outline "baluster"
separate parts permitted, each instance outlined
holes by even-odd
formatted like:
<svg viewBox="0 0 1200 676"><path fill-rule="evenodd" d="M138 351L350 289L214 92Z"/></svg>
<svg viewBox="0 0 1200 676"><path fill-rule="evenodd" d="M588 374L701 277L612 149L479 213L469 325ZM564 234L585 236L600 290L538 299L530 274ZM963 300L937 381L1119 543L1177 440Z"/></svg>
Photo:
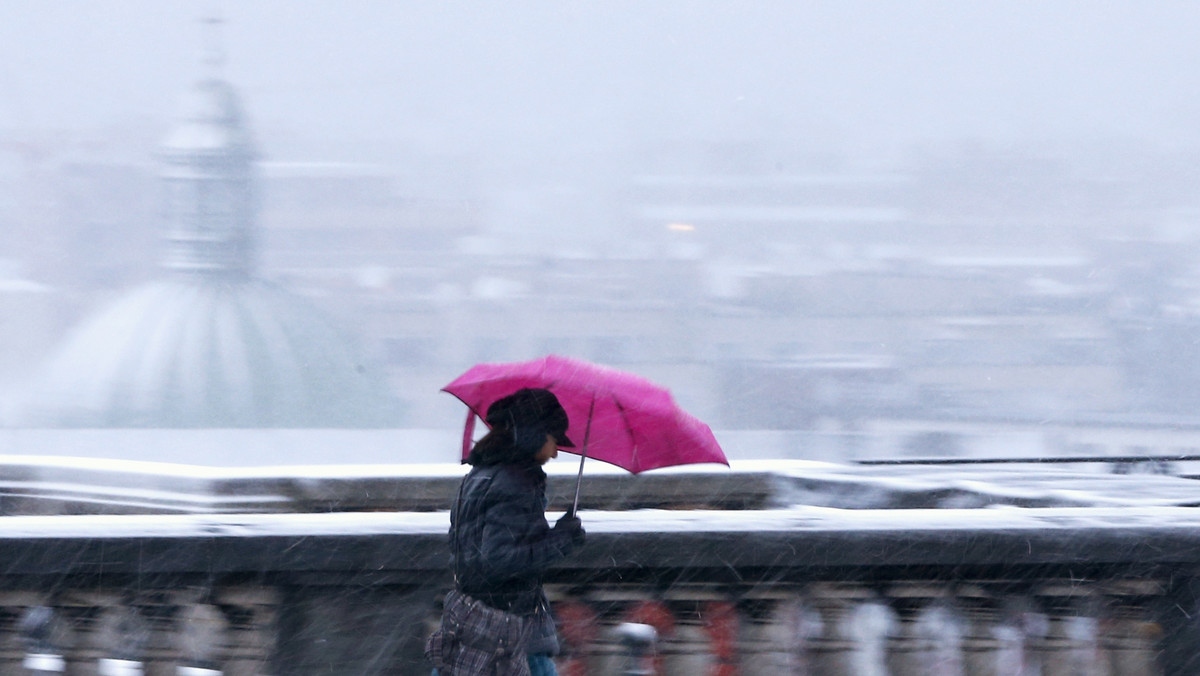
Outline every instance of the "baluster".
<svg viewBox="0 0 1200 676"><path fill-rule="evenodd" d="M1038 596L1043 600L1047 615L1045 636L1031 644L1031 649L1039 654L1043 676L1107 676L1108 671L1099 658L1098 622L1095 617L1094 587L1076 584L1049 586L1038 590Z"/></svg>
<svg viewBox="0 0 1200 676"><path fill-rule="evenodd" d="M741 619L736 605L730 601L710 601L704 605L701 616L715 665L714 669L709 673L713 676L737 676L738 671L741 631Z"/></svg>
<svg viewBox="0 0 1200 676"><path fill-rule="evenodd" d="M620 671L621 676L655 676L660 673L659 664L656 660L656 645L658 637L654 628L650 625L638 623L621 623L615 627L614 632L622 646L622 655Z"/></svg>
<svg viewBox="0 0 1200 676"><path fill-rule="evenodd" d="M895 614L890 607L875 597L860 603L855 607L852 617L853 636L858 649L853 653L854 657L855 673L864 676L888 676L888 670L886 665L887 637L895 630Z"/></svg>
<svg viewBox="0 0 1200 676"><path fill-rule="evenodd" d="M665 668L665 655L669 652L675 652L674 644L676 628L676 618L666 603L660 600L653 599L636 602L627 610L623 622L650 626L655 630L656 642L656 650L650 661L653 673L658 676L664 676L668 673Z"/></svg>
<svg viewBox="0 0 1200 676"><path fill-rule="evenodd" d="M811 640L808 647L812 672L820 676L849 676L853 674L852 653L855 649L853 638L847 631L848 618L856 602L855 598L837 594L832 589L824 588L810 593L808 601L820 618L820 633Z"/></svg>
<svg viewBox="0 0 1200 676"><path fill-rule="evenodd" d="M1020 673L1020 654L1013 655L1013 642L1017 640L1018 629L1002 620L997 599L981 587L969 586L959 589L957 598L964 617L965 631L962 641L962 665L964 673L971 676L1013 676Z"/></svg>
<svg viewBox="0 0 1200 676"><path fill-rule="evenodd" d="M26 646L26 652L23 662L24 673L34 676L41 674L57 674L63 671L62 648L65 642L65 637L61 617L48 605L37 604L28 606L19 620L19 629L22 639Z"/></svg>
<svg viewBox="0 0 1200 676"><path fill-rule="evenodd" d="M223 648L219 656L223 676L256 676L262 674L271 660L276 646L279 597L273 589L257 588L224 588L215 595L214 602L221 610L227 622Z"/></svg>
<svg viewBox="0 0 1200 676"><path fill-rule="evenodd" d="M670 605L661 608L673 610L670 619L649 617L644 619L661 633L666 631L667 638L659 643L662 659L662 673L672 676L733 676L736 672L739 622L736 609L732 603L704 588L683 589L676 587L664 595L670 600Z"/></svg>
<svg viewBox="0 0 1200 676"><path fill-rule="evenodd" d="M668 676L700 676L710 673L714 661L711 652L708 638L703 629L697 604L672 604L680 609L672 632L665 636L661 635L658 643L660 668L656 672Z"/></svg>
<svg viewBox="0 0 1200 676"><path fill-rule="evenodd" d="M176 595L170 592L153 592L141 595L135 598L131 605L143 621L146 633L145 644L141 657L143 676L175 676L182 660L178 618L180 607Z"/></svg>
<svg viewBox="0 0 1200 676"><path fill-rule="evenodd" d="M674 628L674 618L662 602L657 600L645 589L620 587L602 587L589 591L585 601L597 614L596 639L588 650L586 657L589 673L595 675L620 674L626 665L627 646L624 645L622 632L617 630L627 623L648 625L655 630L656 636L650 663L654 674L662 674L662 666L657 643L662 638L670 638Z"/></svg>
<svg viewBox="0 0 1200 676"><path fill-rule="evenodd" d="M25 676L24 662L26 651L20 630L20 622L27 609L39 605L39 597L33 592L1 592L0 597L0 676Z"/></svg>
<svg viewBox="0 0 1200 676"><path fill-rule="evenodd" d="M124 598L105 613L103 622L100 630L101 636L100 640L109 658L120 661L141 663L149 637L149 630L146 621L136 609L129 604L130 599Z"/></svg>
<svg viewBox="0 0 1200 676"><path fill-rule="evenodd" d="M898 621L896 630L888 639L888 647L887 664L892 676L915 676L926 673L924 670L928 661L927 654L933 651L933 642L923 635L918 624L919 615L923 608L903 598L894 604Z"/></svg>
<svg viewBox="0 0 1200 676"><path fill-rule="evenodd" d="M1157 676L1162 673L1157 661L1158 643L1162 635L1162 627L1152 616L1148 609L1150 599L1162 593L1160 586L1154 582L1126 581L1109 585L1105 590L1109 595L1106 616L1101 623L1101 642L1110 673L1114 676Z"/></svg>
<svg viewBox="0 0 1200 676"><path fill-rule="evenodd" d="M822 634L821 618L818 613L793 592L782 590L785 595L777 599L768 599L760 620L756 619L749 630L751 638L750 647L758 646L757 650L752 649L743 657L745 674L782 674L799 676L813 673L810 656L811 642Z"/></svg>
<svg viewBox="0 0 1200 676"><path fill-rule="evenodd" d="M961 653L963 635L965 631L962 618L947 599L948 590L920 586L900 586L888 591L899 619L895 632L889 637L887 663L892 676L961 676L963 672Z"/></svg>
<svg viewBox="0 0 1200 676"><path fill-rule="evenodd" d="M563 599L553 604L556 619L560 628L560 635L562 642L562 653L559 658L559 668L564 676L588 676L593 673L589 668L588 658L598 637L599 618L594 609L579 600L571 599Z"/></svg>
<svg viewBox="0 0 1200 676"><path fill-rule="evenodd" d="M109 610L120 606L120 594L116 592L93 592L75 591L63 594L55 600L55 610L64 619L65 639L63 646L64 673L68 676L100 676L100 661L108 656L105 616Z"/></svg>
<svg viewBox="0 0 1200 676"><path fill-rule="evenodd" d="M878 601L870 591L865 588L847 585L820 585L809 591L809 600L820 616L822 631L810 644L810 656L814 673L823 676L886 676L886 638L894 621L890 609Z"/></svg>
<svg viewBox="0 0 1200 676"><path fill-rule="evenodd" d="M647 598L646 593L625 589L593 588L580 601L593 611L596 615L595 639L583 649L582 660L587 668L587 673L596 676L620 673L623 663L624 651L619 638L615 632L617 625L625 621L622 616L628 606Z"/></svg>
<svg viewBox="0 0 1200 676"><path fill-rule="evenodd" d="M793 591L781 586L772 588L768 586L748 590L744 596L749 609L741 643L741 657L744 674L777 674L788 676L804 673L801 662L804 642L808 637L805 632L809 625L804 622L806 610Z"/></svg>
<svg viewBox="0 0 1200 676"><path fill-rule="evenodd" d="M1103 637L1105 651L1111 673L1115 676L1153 676L1160 673L1155 658L1157 652L1156 643L1159 633L1155 624L1144 619L1139 612L1131 609L1123 609L1114 612L1104 628Z"/></svg>
<svg viewBox="0 0 1200 676"><path fill-rule="evenodd" d="M967 632L963 642L963 666L965 674L979 674L983 676L1041 676L1045 642L1049 625L1048 617L1026 596L1012 595L998 599L978 588L964 588L960 594L967 621Z"/></svg>
<svg viewBox="0 0 1200 676"><path fill-rule="evenodd" d="M964 669L962 654L963 637L966 631L966 622L961 612L951 599L944 599L933 603L924 610L920 622L926 635L932 635L934 642L933 660L930 673L940 676L962 676L968 674Z"/></svg>
<svg viewBox="0 0 1200 676"><path fill-rule="evenodd" d="M1044 650L1049 624L1048 618L1028 596L1010 596L1004 604L1011 619L1011 624L1017 631L1012 652L1017 659L1016 664L1017 672L1021 676L1043 676L1043 662Z"/></svg>
<svg viewBox="0 0 1200 676"><path fill-rule="evenodd" d="M186 666L212 670L219 669L219 653L223 647L226 622L220 610L212 604L198 600L182 607L177 619L179 627L179 642L182 661Z"/></svg>
<svg viewBox="0 0 1200 676"><path fill-rule="evenodd" d="M704 629L701 614L703 606L718 597L705 588L679 586L668 590L664 595L666 602L654 602L640 607L641 617L632 620L654 626L659 635L658 647L661 659L658 673L670 676L703 676L711 672L714 661L709 638ZM640 611L633 609L635 615Z"/></svg>
<svg viewBox="0 0 1200 676"><path fill-rule="evenodd" d="M1108 671L1098 658L1098 623L1095 618L1083 616L1066 616L1050 614L1046 636L1039 648L1043 651L1042 662L1042 672L1044 676L1106 676Z"/></svg>

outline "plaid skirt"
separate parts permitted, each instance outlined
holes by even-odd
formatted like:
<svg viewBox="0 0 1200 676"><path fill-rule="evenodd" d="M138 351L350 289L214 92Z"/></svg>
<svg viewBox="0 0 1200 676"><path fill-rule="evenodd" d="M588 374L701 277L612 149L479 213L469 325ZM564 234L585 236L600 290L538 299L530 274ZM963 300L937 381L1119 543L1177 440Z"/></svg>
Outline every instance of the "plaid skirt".
<svg viewBox="0 0 1200 676"><path fill-rule="evenodd" d="M440 626L426 641L425 654L441 676L531 676L525 649L527 624L522 617L493 608L456 590L452 590L446 595Z"/></svg>

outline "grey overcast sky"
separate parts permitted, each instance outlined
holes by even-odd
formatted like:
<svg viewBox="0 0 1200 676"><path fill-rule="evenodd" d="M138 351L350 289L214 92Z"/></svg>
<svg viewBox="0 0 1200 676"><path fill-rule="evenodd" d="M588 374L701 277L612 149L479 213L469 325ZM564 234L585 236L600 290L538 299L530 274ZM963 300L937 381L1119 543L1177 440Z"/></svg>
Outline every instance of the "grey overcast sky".
<svg viewBox="0 0 1200 676"><path fill-rule="evenodd" d="M0 5L0 133L28 128L69 129L167 122L185 86L197 76L204 34L197 18L215 11L225 17L226 76L242 90L252 122L264 137L399 142L453 150L490 146L600 147L646 137L746 138L783 135L822 144L884 149L931 139L1020 140L1114 138L1178 147L1200 147L1200 3L1191 0L767 1L646 0L486 2L397 2L393 0L246 0L235 2L164 0L4 0Z"/></svg>

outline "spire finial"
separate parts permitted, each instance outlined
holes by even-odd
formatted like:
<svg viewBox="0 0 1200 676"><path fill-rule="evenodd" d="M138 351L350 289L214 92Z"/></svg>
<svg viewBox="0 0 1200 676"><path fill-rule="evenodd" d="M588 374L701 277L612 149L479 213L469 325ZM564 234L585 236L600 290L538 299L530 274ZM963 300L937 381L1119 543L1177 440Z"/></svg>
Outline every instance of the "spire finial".
<svg viewBox="0 0 1200 676"><path fill-rule="evenodd" d="M202 61L208 69L215 72L223 68L225 59L221 29L226 21L214 11L213 13L201 19L201 23L205 26L205 47Z"/></svg>

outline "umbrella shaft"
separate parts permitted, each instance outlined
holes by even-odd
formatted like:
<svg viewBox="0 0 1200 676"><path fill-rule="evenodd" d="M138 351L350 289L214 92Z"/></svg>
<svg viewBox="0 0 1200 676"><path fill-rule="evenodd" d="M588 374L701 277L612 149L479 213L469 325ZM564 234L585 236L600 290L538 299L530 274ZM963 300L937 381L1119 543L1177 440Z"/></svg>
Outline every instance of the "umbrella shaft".
<svg viewBox="0 0 1200 676"><path fill-rule="evenodd" d="M578 508L584 465L587 455L587 448L590 435L591 424L594 411L595 401L595 396L593 395L589 408L588 419L585 429L585 433L583 443L573 505L570 512L571 515L576 515Z"/></svg>
<svg viewBox="0 0 1200 676"><path fill-rule="evenodd" d="M584 463L586 459L586 445L585 443L584 451L581 455L578 473L573 505L569 514L573 515L577 512L580 494L583 473Z"/></svg>

